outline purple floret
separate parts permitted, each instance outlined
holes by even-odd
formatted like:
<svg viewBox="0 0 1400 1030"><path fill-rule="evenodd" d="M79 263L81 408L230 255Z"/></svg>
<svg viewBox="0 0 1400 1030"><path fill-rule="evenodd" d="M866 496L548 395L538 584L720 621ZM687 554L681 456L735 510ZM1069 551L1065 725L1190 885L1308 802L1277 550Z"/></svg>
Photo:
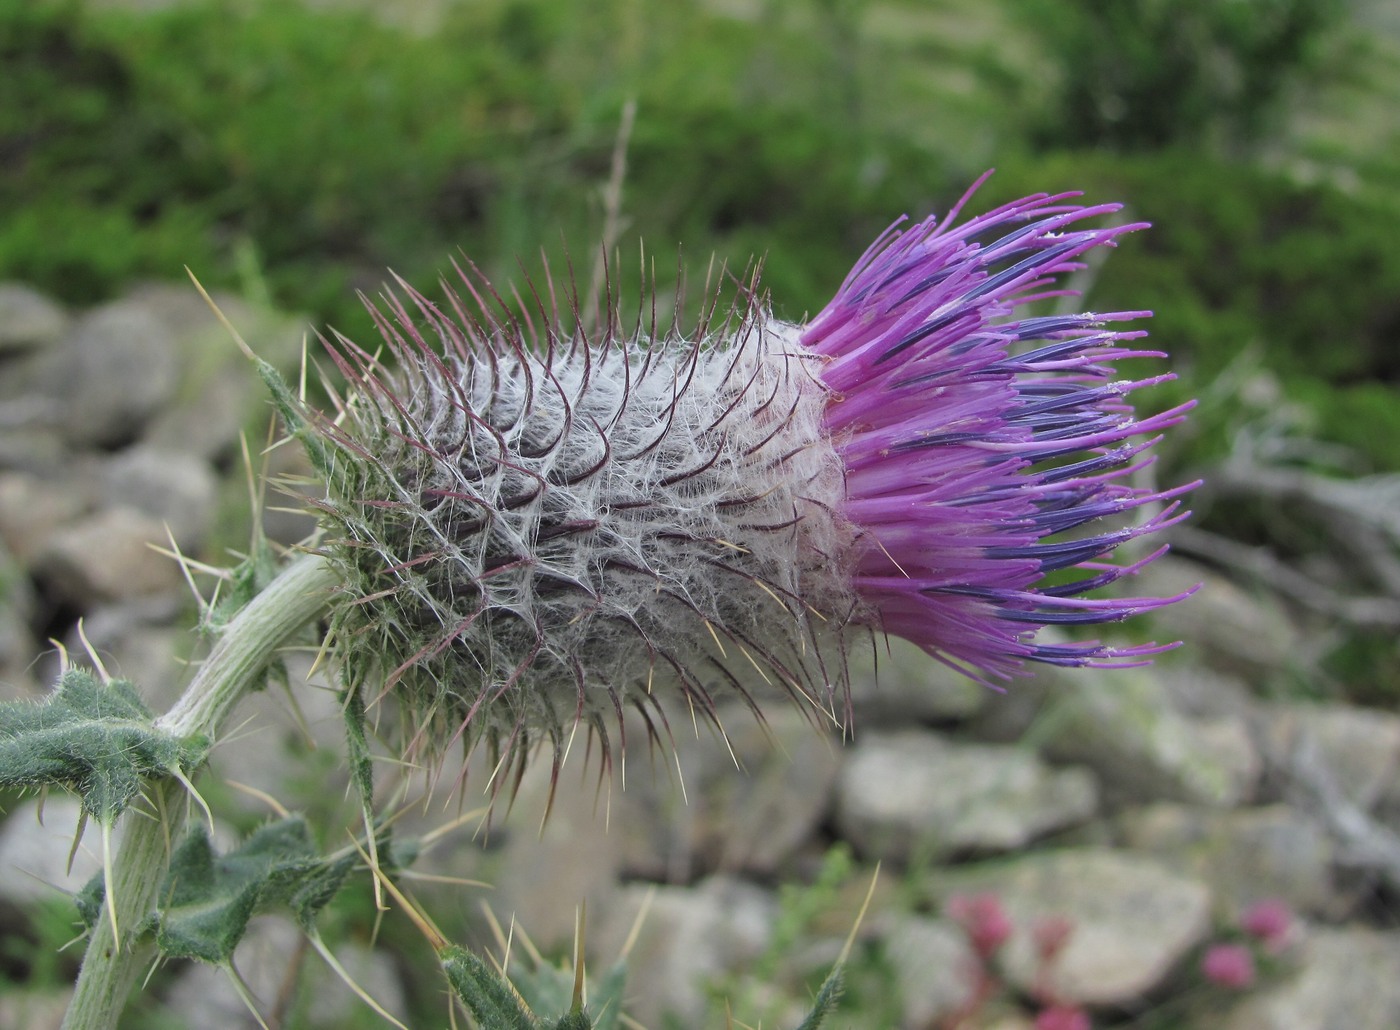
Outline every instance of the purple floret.
<svg viewBox="0 0 1400 1030"><path fill-rule="evenodd" d="M1182 420L1191 403L1140 420L1124 398L1133 390L1173 378L1169 374L1138 381L1114 381L1112 362L1164 355L1133 346L1145 331L1118 327L1150 312L1017 315L1027 303L1074 294L1055 285L1058 277L1081 268L1081 256L1144 224L1081 228L1083 221L1119 211L1119 205L1078 206L1069 194L1026 197L955 226L968 193L943 222L930 218L908 229L892 227L867 251L833 299L802 331L802 343L828 359L819 376L832 393L825 421L846 467L846 516L861 532L853 583L877 630L909 638L943 661L980 679L1007 677L1028 660L1075 666L1133 665L1164 649L1155 643L1119 648L1096 642L1037 642L1042 626L1118 621L1181 599L1083 596L1137 571L1165 547L1120 566L1101 562L1117 548L1184 519L1179 499L1193 484L1163 491L1133 484L1161 430ZM1046 578L1071 568L1083 576Z"/></svg>

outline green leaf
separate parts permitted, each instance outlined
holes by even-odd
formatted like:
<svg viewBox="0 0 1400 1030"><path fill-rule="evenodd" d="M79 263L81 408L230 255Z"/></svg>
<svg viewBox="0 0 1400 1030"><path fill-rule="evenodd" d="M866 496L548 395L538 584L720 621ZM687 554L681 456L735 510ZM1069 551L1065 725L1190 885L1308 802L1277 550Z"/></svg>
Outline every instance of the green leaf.
<svg viewBox="0 0 1400 1030"><path fill-rule="evenodd" d="M619 960L608 969L597 983L592 985L589 992L590 1008L594 1014L594 1030L615 1030L619 1025L626 980L627 969L625 961Z"/></svg>
<svg viewBox="0 0 1400 1030"><path fill-rule="evenodd" d="M844 965L838 962L832 969L822 984L811 1011L796 1030L818 1030L835 1007L844 989Z"/></svg>
<svg viewBox="0 0 1400 1030"><path fill-rule="evenodd" d="M214 963L227 962L242 937L257 905L261 884L254 878L221 876L216 864L216 855L202 826L190 834L173 855L166 887L170 891L168 905L157 914L156 931L158 948L168 957L195 958Z"/></svg>
<svg viewBox="0 0 1400 1030"><path fill-rule="evenodd" d="M366 732L366 712L362 692L358 685L346 686L341 698L346 730L346 739L351 778L356 787L364 812L370 812L373 808L373 781L372 760Z"/></svg>
<svg viewBox="0 0 1400 1030"><path fill-rule="evenodd" d="M86 929L91 929L101 917L106 893L106 883L104 872L100 870L72 897L82 924Z"/></svg>
<svg viewBox="0 0 1400 1030"><path fill-rule="evenodd" d="M359 798L366 833L370 846L371 862L381 867L393 857L378 852L379 836L373 811L373 796L374 792L372 760L366 732L366 716L363 695L357 683L345 687L341 695L341 699L345 724L347 757L351 779Z"/></svg>
<svg viewBox="0 0 1400 1030"><path fill-rule="evenodd" d="M303 930L311 930L316 917L335 896L343 885L348 874L358 860L356 856L348 855L332 862L323 861L300 876L284 901Z"/></svg>
<svg viewBox="0 0 1400 1030"><path fill-rule="evenodd" d="M589 1003L585 1010L576 1013L572 1008L575 983L575 973L572 963L557 965L542 962L529 969L512 968L511 981L528 1008L536 1012L567 1012L551 1025L556 1030L616 1030L626 981L626 963L619 960L596 982L590 977L587 995Z"/></svg>
<svg viewBox="0 0 1400 1030"><path fill-rule="evenodd" d="M555 1025L554 1030L594 1030L593 1022L586 1011L568 1012Z"/></svg>
<svg viewBox="0 0 1400 1030"><path fill-rule="evenodd" d="M17 701L0 704L0 785L25 788L60 785L79 793L85 810L99 822L110 825L142 790L149 779L198 766L209 750L205 737L178 738L154 728L154 719L131 682L119 678L104 684L86 669L72 668L63 674L56 689L42 702Z"/></svg>
<svg viewBox="0 0 1400 1030"><path fill-rule="evenodd" d="M579 1012L574 1009L576 972L572 961L558 965L547 962L530 963L528 968L521 968L525 963L514 964L509 972L510 982L527 1010L537 1013L566 1013L556 1019L545 1021L555 1030L617 1030L626 982L626 962L619 959L599 979L589 978L587 991L588 1005Z"/></svg>
<svg viewBox="0 0 1400 1030"><path fill-rule="evenodd" d="M302 817L292 816L259 828L237 849L222 856L216 854L203 827L194 828L174 854L161 896L165 901L155 916L157 946L168 957L195 958L214 963L226 963L244 934L252 915L278 907L289 909L303 929L309 929L320 910L334 897L354 863L353 856L332 860L322 857Z"/></svg>
<svg viewBox="0 0 1400 1030"><path fill-rule="evenodd" d="M440 954L447 977L454 991L472 1013L482 1030L540 1030L540 1022L524 1003L509 982L478 957L460 946L448 945Z"/></svg>
<svg viewBox="0 0 1400 1030"><path fill-rule="evenodd" d="M313 467L323 476L330 474L333 464L333 457L323 437L311 429L308 423L305 405L274 366L261 358L254 358L256 370L272 397L273 403L289 433L300 441Z"/></svg>

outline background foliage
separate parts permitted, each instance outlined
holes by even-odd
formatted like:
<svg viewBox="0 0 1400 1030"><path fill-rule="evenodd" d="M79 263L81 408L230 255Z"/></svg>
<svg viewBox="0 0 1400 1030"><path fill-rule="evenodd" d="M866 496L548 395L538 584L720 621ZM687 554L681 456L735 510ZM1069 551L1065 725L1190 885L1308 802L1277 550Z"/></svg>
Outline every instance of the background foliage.
<svg viewBox="0 0 1400 1030"><path fill-rule="evenodd" d="M1362 35L1364 7L1337 0L1268 0L1223 4L1186 0L1007 0L999 5L821 0L790 3L570 4L523 0L432 7L431 32L351 10L264 3L189 3L141 14L68 2L2 0L0 50L7 71L0 114L0 275L25 279L76 304L98 302L135 276L176 277L187 263L209 283L269 289L277 302L357 331L366 326L352 292L378 289L388 266L415 280L431 280L459 249L503 279L568 245L586 267L601 229L601 192L624 100L637 99L618 251L624 279L644 238L663 282L673 277L678 255L698 272L712 253L736 265L762 254L777 305L792 318L821 304L861 246L896 215L946 207L988 165L999 166L984 201L1036 189L1082 188L1093 198L1124 198L1157 228L1124 248L1096 285L1096 304L1156 307L1156 337L1197 375L1212 376L1250 346L1318 411L1322 431L1362 450L1372 467L1395 467L1394 434L1359 433L1332 405L1396 422L1390 386L1400 374L1400 245L1387 173L1400 173L1397 131L1365 124L1358 91L1379 103L1394 92L1396 48ZM422 3L387 10L425 19Z"/></svg>

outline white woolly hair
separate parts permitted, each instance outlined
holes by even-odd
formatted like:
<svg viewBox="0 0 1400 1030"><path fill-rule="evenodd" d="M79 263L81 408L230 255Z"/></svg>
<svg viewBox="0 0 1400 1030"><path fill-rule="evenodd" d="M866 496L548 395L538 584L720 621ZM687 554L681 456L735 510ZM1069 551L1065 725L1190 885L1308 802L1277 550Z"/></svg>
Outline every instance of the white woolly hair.
<svg viewBox="0 0 1400 1030"><path fill-rule="evenodd" d="M582 721L607 741L606 723L620 722L625 704L640 709L655 740L671 700L684 700L687 717L713 717L717 695L737 691L757 711L756 693L775 685L829 713L845 683L845 628L858 603L850 582L851 528L839 514L845 491L843 466L822 424L828 394L793 325L774 320L756 300L699 339L605 332L599 343L549 327L539 349L515 317L468 315L458 302L454 319L408 291L438 343L425 341L408 310L391 297L394 321L378 317L401 368L386 374L364 355L345 362L361 392L337 427L324 427L346 459L345 474L331 476L325 510L338 533L330 552L346 565L361 600L341 607L334 633L351 673L382 677L409 708L413 725L430 748L461 735L469 747L484 739L510 759L544 736L559 742Z"/></svg>

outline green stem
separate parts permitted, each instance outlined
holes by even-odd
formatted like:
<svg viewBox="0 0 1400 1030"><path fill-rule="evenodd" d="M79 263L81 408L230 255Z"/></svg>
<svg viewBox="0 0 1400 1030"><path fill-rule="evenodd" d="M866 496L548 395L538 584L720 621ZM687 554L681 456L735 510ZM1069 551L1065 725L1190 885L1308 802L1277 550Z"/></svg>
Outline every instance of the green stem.
<svg viewBox="0 0 1400 1030"><path fill-rule="evenodd" d="M74 995L62 1025L65 1030L114 1030L149 949L139 943L140 929L152 910L168 864L171 848L182 831L189 804L182 785L169 777L152 786L150 796L156 815L133 810L125 817L125 830L113 860L110 903L116 905L116 923L123 938L119 947L113 937L112 921L104 915L93 927ZM240 697L260 682L277 649L300 629L326 611L330 592L340 581L323 557L307 554L292 563L231 621L197 674L173 708L156 722L157 727L176 736L212 735Z"/></svg>

